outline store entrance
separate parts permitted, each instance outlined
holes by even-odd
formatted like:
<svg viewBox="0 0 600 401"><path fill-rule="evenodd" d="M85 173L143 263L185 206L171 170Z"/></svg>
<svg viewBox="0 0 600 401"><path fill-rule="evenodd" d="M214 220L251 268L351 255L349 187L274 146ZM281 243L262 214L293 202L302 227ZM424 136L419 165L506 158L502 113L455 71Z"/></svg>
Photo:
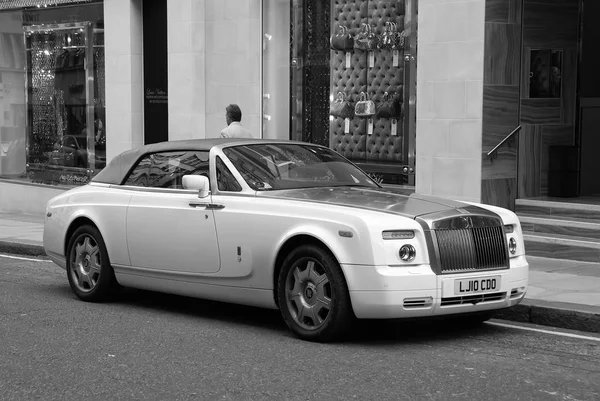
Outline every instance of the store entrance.
<svg viewBox="0 0 600 401"><path fill-rule="evenodd" d="M589 0L566 0L559 2L544 0L523 0L521 18L513 29L522 31L521 48L521 64L522 78L520 89L519 123L522 127L518 137L518 187L517 198L572 198L600 195L600 156L600 67L600 54L596 49L600 34L600 25L596 22L600 16L600 2Z"/></svg>
<svg viewBox="0 0 600 401"><path fill-rule="evenodd" d="M600 18L600 2L588 0L583 2L582 25L580 43L580 51L578 119L578 133L577 144L580 150L579 196L585 196L600 195L600 86L600 54L597 50L597 44L600 39L600 26L597 22Z"/></svg>

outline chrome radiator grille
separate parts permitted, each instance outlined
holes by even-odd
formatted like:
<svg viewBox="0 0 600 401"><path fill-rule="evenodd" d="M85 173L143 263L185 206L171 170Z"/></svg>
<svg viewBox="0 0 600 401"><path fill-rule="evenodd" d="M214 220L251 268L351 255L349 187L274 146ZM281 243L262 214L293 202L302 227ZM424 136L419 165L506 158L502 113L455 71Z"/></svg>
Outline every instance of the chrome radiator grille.
<svg viewBox="0 0 600 401"><path fill-rule="evenodd" d="M477 270L487 270L508 268L508 261L505 235L502 225L491 226L489 225L479 226L469 223L465 228L441 228L434 230L437 243L441 273L452 273ZM475 223L477 218L471 218Z"/></svg>

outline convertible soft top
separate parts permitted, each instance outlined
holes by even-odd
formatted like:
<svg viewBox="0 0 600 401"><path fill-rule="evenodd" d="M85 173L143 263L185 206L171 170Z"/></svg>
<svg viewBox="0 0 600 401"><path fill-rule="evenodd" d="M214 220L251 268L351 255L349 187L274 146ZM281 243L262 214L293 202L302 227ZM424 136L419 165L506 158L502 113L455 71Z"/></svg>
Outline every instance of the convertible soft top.
<svg viewBox="0 0 600 401"><path fill-rule="evenodd" d="M276 142L257 139L227 138L212 138L208 139L184 140L163 142L147 145L131 150L123 152L111 160L104 169L90 180L93 182L120 185L123 181L125 177L139 159L145 155L159 152L183 150L198 151L209 151L212 147L233 144L248 144L264 142Z"/></svg>

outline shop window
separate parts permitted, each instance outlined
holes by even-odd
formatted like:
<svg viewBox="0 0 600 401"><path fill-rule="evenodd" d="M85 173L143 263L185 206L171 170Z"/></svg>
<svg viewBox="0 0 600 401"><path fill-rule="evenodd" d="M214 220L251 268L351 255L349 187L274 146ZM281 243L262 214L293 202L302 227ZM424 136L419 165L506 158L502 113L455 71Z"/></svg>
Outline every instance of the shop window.
<svg viewBox="0 0 600 401"><path fill-rule="evenodd" d="M414 185L416 114L416 32L417 0L392 1L388 0L288 0L275 2L263 1L263 137L298 140L328 146L356 163L382 184Z"/></svg>
<svg viewBox="0 0 600 401"><path fill-rule="evenodd" d="M562 50L542 49L535 49L530 51L530 71L529 98L561 98L562 69Z"/></svg>
<svg viewBox="0 0 600 401"><path fill-rule="evenodd" d="M87 183L106 163L105 99L103 3L96 3L65 6L36 7L18 10L0 11L0 78L3 87L9 89L10 96L0 97L0 150L0 177L21 179L36 183L77 185Z"/></svg>

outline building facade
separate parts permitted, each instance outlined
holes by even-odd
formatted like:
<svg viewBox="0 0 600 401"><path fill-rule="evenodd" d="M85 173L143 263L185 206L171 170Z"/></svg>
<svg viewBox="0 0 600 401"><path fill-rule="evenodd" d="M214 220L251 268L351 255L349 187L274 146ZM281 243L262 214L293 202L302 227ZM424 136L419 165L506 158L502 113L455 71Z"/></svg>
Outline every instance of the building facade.
<svg viewBox="0 0 600 401"><path fill-rule="evenodd" d="M157 141L217 137L225 126L225 107L236 102L243 111L242 123L256 137L310 142L328 146L355 162L379 182L428 194L513 208L515 198L551 195L561 186L547 177L557 177L592 192L593 156L580 154L579 139L593 146L595 137L580 130L594 131L594 90L588 88L587 100L580 95L581 78L594 85L594 74L579 67L585 44L583 30L593 39L594 27L581 21L595 14L586 0L586 15L581 0L107 0L101 1L0 0L0 209L42 214L48 198L73 186L84 184L119 152ZM548 173L568 152L576 153L576 168L562 168L559 176Z"/></svg>

